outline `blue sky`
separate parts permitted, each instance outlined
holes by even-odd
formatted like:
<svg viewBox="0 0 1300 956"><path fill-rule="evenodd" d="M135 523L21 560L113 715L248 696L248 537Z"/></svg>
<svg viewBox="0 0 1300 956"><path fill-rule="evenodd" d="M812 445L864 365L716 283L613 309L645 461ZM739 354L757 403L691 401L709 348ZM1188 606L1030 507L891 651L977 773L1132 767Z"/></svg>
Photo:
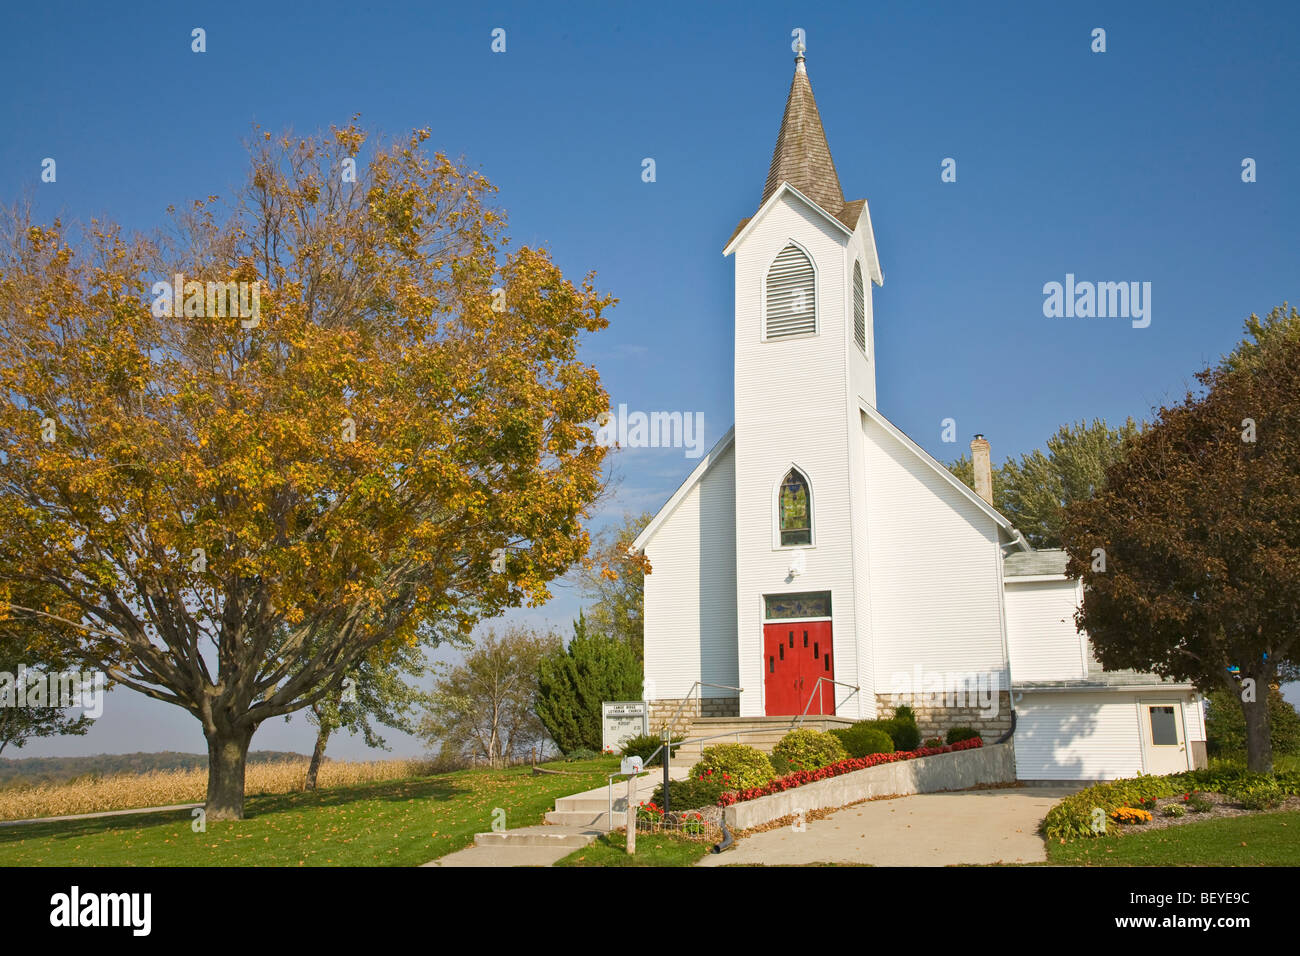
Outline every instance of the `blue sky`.
<svg viewBox="0 0 1300 956"><path fill-rule="evenodd" d="M1299 298L1300 116L1300 6L1281 2L1216 7L1205 3L918 3L364 4L318 3L28 4L10 7L0 45L0 178L6 203L28 190L44 217L108 218L145 231L160 225L167 205L210 194L228 195L244 174L243 144L253 126L311 132L351 118L390 136L427 125L433 147L467 159L499 187L514 242L545 245L573 277L595 268L600 286L620 298L609 329L584 344L614 400L633 409L703 412L708 444L732 424L732 269L720 251L736 222L757 208L791 77L791 30L806 31L808 70L846 197L868 198L886 283L874 293L879 409L941 461L957 456L975 431L990 438L996 461L1035 449L1064 422L1144 416L1187 390L1195 371L1235 345L1245 316ZM118 690L90 736L34 744L14 755L203 748L197 722L178 710ZM1042 286L1070 273L1080 280L1151 282L1152 324L1140 330L1125 320L1044 318ZM620 452L621 486L609 514L657 508L694 465L679 448ZM312 730L300 721L263 726L253 748L308 750ZM560 588L552 604L521 616L563 626L579 605L573 588ZM365 755L359 740L331 742L333 756ZM940 421L956 418L959 444L942 443ZM39 182L43 158L57 160L57 182ZM207 53L191 52L192 28L206 30ZM956 159L957 182L940 182L941 161ZM1093 28L1106 29L1106 53L1091 52ZM492 29L506 30L506 52L491 52ZM1258 181L1243 184L1241 162L1255 159ZM640 178L645 157L656 160L656 182ZM395 753L418 753L419 744L398 737Z"/></svg>

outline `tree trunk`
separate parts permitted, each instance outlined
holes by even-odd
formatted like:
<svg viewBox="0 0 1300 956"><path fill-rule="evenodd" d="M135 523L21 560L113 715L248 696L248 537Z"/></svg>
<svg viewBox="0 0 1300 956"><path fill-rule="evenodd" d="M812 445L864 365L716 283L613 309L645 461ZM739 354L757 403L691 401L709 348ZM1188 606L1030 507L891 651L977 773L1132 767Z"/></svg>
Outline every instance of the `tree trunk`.
<svg viewBox="0 0 1300 956"><path fill-rule="evenodd" d="M1241 704L1245 718L1246 732L1247 766L1250 771L1264 773L1271 773L1273 769L1270 720L1269 719L1269 700L1270 688L1267 682L1260 680L1257 685L1254 702L1243 700Z"/></svg>
<svg viewBox="0 0 1300 956"><path fill-rule="evenodd" d="M307 773L303 790L311 791L315 790L317 786L318 771L322 763L329 736L331 732L329 727L322 721L319 726L315 747Z"/></svg>
<svg viewBox="0 0 1300 956"><path fill-rule="evenodd" d="M234 728L224 728L216 731L208 737L208 747L209 771L205 809L207 821L242 820L244 815L244 798L246 761L252 735L252 729Z"/></svg>

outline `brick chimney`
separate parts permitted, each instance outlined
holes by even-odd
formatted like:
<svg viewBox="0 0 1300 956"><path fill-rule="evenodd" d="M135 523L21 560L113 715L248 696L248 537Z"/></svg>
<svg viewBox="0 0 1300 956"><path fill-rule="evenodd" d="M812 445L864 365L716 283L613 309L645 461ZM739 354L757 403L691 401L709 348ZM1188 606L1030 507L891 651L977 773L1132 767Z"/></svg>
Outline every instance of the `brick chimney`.
<svg viewBox="0 0 1300 956"><path fill-rule="evenodd" d="M976 434L970 445L972 458L974 478L974 487L977 494L992 506L993 503L992 475L991 466L991 449L990 444L982 434Z"/></svg>

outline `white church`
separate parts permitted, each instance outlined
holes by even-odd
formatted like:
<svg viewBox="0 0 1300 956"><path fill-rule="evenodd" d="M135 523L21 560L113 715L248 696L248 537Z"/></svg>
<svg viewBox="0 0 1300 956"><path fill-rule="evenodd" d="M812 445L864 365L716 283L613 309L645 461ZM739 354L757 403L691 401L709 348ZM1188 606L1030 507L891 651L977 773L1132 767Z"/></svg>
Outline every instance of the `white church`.
<svg viewBox="0 0 1300 956"><path fill-rule="evenodd" d="M889 715L900 702L913 706L925 737L942 735L951 726L974 726L987 741L1011 740L1019 779L1045 781L1108 779L1205 765L1203 703L1193 687L1135 672L1103 672L1072 618L1082 596L1081 583L1066 577L1064 552L1035 550L992 504L989 444L975 436L976 494L901 431L877 407L872 290L884 281L866 199L845 200L800 52L759 207L736 227L723 252L735 265L735 421L633 543L653 567L645 579L645 693L654 719L664 720L681 706L696 718L691 735L748 720L755 727L807 713L824 725Z"/></svg>

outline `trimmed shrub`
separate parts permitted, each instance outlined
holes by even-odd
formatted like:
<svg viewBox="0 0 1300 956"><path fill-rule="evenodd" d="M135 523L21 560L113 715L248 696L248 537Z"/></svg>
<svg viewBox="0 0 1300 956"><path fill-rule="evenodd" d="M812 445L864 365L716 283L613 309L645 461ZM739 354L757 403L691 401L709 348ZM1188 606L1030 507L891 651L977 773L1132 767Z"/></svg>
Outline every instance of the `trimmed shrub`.
<svg viewBox="0 0 1300 956"><path fill-rule="evenodd" d="M843 745L836 737L828 733L812 729L797 729L785 735L772 751L785 757L794 771L807 770L814 770L848 758Z"/></svg>
<svg viewBox="0 0 1300 956"><path fill-rule="evenodd" d="M662 739L656 735L641 735L630 739L625 742L621 751L621 756L642 756L644 766L662 765L662 752L655 756L652 762L649 757L662 745ZM676 737L671 740L673 745L681 743L685 738L681 737ZM672 756L676 757L678 747L670 746Z"/></svg>
<svg viewBox="0 0 1300 956"><path fill-rule="evenodd" d="M944 746L944 740L940 737L935 737L931 738L927 738L922 745L926 748L940 747Z"/></svg>
<svg viewBox="0 0 1300 956"><path fill-rule="evenodd" d="M712 746L704 749L701 760L691 768L690 778L715 776L720 779L728 789L742 789L761 786L777 775L768 757L756 748L746 745L733 743Z"/></svg>
<svg viewBox="0 0 1300 956"><path fill-rule="evenodd" d="M915 714L912 708L905 703L896 707L890 719L906 723L916 724L916 719Z"/></svg>
<svg viewBox="0 0 1300 956"><path fill-rule="evenodd" d="M579 747L565 754L565 760L570 761L588 760L600 756L596 751L583 747Z"/></svg>
<svg viewBox="0 0 1300 956"><path fill-rule="evenodd" d="M950 745L961 741L975 737L980 736L979 732L973 728L960 726L951 728L947 731L946 738L946 743Z"/></svg>
<svg viewBox="0 0 1300 956"><path fill-rule="evenodd" d="M895 749L893 742L887 733L869 725L855 724L850 727L833 729L829 732L839 740L850 758L862 757L876 753L894 753Z"/></svg>
<svg viewBox="0 0 1300 956"><path fill-rule="evenodd" d="M1228 789L1227 796L1247 809L1254 810L1263 810L1274 809L1284 801L1287 795L1281 786L1274 779L1262 778L1250 782L1239 784Z"/></svg>
<svg viewBox="0 0 1300 956"><path fill-rule="evenodd" d="M890 718L859 722L853 727L865 727L881 731L888 735L892 741L894 750L900 752L917 750L921 742L920 732L915 723L908 719Z"/></svg>
<svg viewBox="0 0 1300 956"><path fill-rule="evenodd" d="M703 779L691 779L670 781L670 811L674 813L680 811L718 805L723 794L730 789L717 775L707 776ZM663 784L656 788L651 800L661 811L664 806Z"/></svg>
<svg viewBox="0 0 1300 956"><path fill-rule="evenodd" d="M785 757L779 754L774 753L769 756L769 760L777 776L781 777L789 774L792 770L789 760Z"/></svg>

